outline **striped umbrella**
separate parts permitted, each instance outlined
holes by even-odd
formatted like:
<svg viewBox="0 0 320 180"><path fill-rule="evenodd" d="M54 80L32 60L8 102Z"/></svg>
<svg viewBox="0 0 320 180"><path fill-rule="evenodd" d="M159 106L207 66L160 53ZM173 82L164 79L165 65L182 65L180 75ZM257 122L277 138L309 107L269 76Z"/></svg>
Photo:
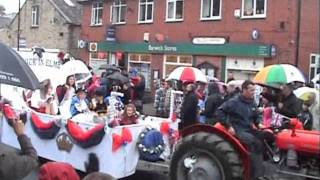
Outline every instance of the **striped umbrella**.
<svg viewBox="0 0 320 180"><path fill-rule="evenodd" d="M168 80L179 80L185 82L202 82L207 83L207 78L199 69L192 67L179 67L175 69L172 71L167 79Z"/></svg>
<svg viewBox="0 0 320 180"><path fill-rule="evenodd" d="M302 72L296 67L292 65L288 64L273 64L275 65L270 65L265 67L259 71L256 75L253 80L256 83L269 86L277 87L281 84L287 84L293 82L302 82L304 83L306 81L304 76Z"/></svg>

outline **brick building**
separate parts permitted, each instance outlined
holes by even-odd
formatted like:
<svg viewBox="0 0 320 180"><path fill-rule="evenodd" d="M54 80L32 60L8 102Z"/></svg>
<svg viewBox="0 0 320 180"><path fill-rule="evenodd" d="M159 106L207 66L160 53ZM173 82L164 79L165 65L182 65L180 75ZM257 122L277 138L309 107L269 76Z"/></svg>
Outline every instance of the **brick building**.
<svg viewBox="0 0 320 180"><path fill-rule="evenodd" d="M34 46L39 46L48 49L58 49L71 54L76 57L78 56L78 50L77 45L80 34L81 16L81 6L74 0L26 0L20 11L20 47L26 48L30 48ZM18 18L17 14L8 27L8 28L2 31L1 40L12 47L17 47Z"/></svg>
<svg viewBox="0 0 320 180"><path fill-rule="evenodd" d="M283 0L279 1L265 0L242 0L236 1L226 0L120 0L100 1L78 0L83 6L81 41L87 42L87 48L81 49L81 58L89 60L93 67L103 63L124 65L128 70L133 68L137 69L147 77L147 87L152 88L152 82L159 78L165 78L175 67L182 65L198 67L207 74L225 80L228 74L232 74L237 79L250 79L261 68L268 64L281 63L295 64L304 71L307 77L313 77L320 60L319 56L320 52L319 44L320 40L319 26L320 22L319 18L320 0Z"/></svg>

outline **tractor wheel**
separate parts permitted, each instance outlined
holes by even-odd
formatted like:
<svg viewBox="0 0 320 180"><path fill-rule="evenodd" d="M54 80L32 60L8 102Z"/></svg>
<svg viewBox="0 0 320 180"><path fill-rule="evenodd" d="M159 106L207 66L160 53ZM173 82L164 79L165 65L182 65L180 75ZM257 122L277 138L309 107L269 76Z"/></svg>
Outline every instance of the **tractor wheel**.
<svg viewBox="0 0 320 180"><path fill-rule="evenodd" d="M243 172L242 161L236 151L231 144L219 136L211 133L200 132L198 133L192 134L180 140L176 147L177 147L173 155L170 166L170 179L173 180L239 180L243 179Z"/></svg>

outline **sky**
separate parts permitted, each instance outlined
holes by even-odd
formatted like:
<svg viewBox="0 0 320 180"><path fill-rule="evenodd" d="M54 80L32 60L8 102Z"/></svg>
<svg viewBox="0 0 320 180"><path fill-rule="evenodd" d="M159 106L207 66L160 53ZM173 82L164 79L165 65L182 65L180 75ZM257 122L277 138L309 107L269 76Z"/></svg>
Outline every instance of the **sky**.
<svg viewBox="0 0 320 180"><path fill-rule="evenodd" d="M8 13L17 12L18 12L18 5L19 1L17 0L0 0L0 4L4 6L6 10L5 12L8 14ZM20 0L20 5L22 6L25 1L26 0Z"/></svg>

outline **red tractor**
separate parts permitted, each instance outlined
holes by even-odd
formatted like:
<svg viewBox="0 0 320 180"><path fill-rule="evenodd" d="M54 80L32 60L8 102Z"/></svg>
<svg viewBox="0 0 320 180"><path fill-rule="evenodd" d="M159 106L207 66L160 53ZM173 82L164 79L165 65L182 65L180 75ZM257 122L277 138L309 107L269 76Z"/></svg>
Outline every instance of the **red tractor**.
<svg viewBox="0 0 320 180"><path fill-rule="evenodd" d="M237 138L227 132L221 124L217 123L215 126L205 125L197 125L184 129L181 133L181 138L177 145L170 164L170 176L171 180L240 180L250 180L249 175L249 156L245 146L239 142ZM282 173L294 176L298 176L310 179L320 179L320 131L310 131L302 130L301 125L295 118L289 121L290 128L284 129L277 128L273 130L275 138L275 147L271 148L268 145L267 152L273 160L278 169L278 173Z"/></svg>

